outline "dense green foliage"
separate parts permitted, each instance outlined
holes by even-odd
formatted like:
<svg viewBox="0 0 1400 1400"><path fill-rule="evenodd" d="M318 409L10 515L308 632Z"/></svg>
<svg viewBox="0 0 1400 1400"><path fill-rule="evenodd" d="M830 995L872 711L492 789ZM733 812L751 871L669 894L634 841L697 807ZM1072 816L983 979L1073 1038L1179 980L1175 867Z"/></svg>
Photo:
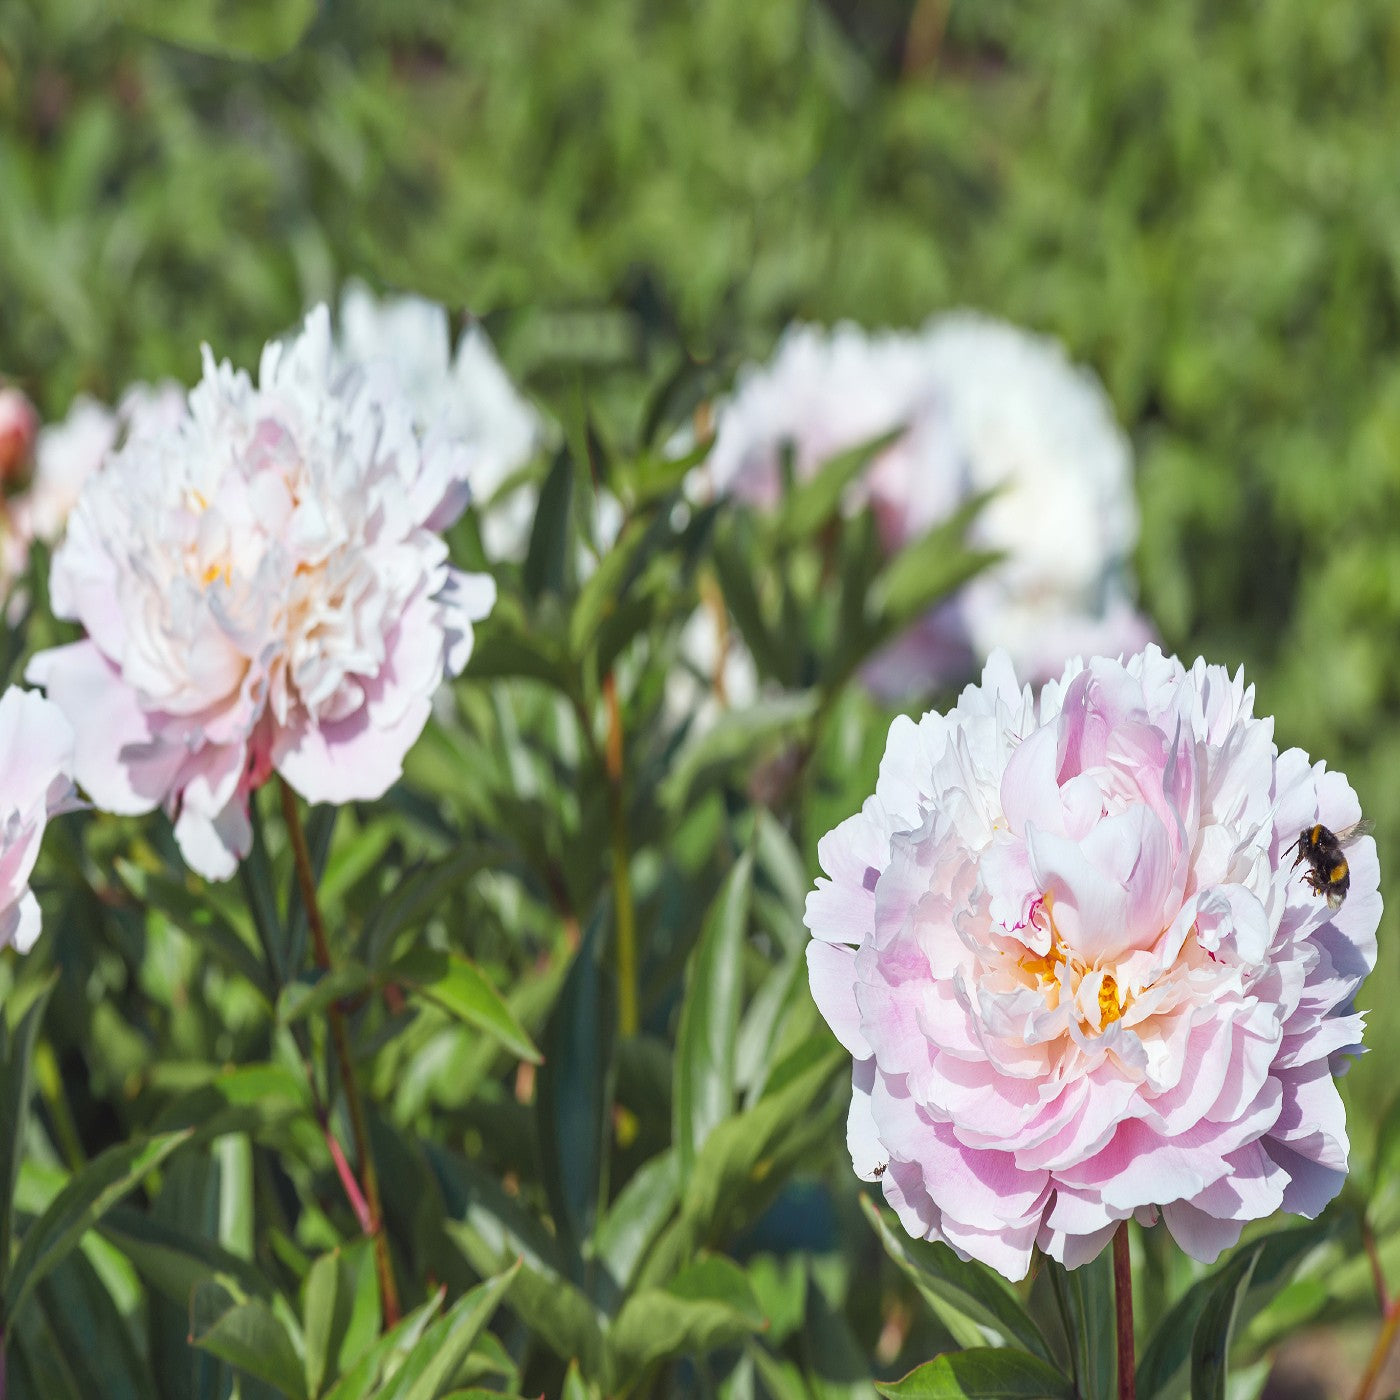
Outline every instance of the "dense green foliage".
<svg viewBox="0 0 1400 1400"><path fill-rule="evenodd" d="M264 792L262 838L243 884L209 888L186 876L163 823L74 818L52 830L40 875L47 931L35 955L0 968L9 1022L0 1095L0 1187L14 1165L24 1299L0 1247L15 1395L210 1396L267 1394L424 1397L479 1383L530 1393L860 1394L949 1345L1015 1345L1095 1389L1103 1357L1071 1357L1046 1273L1022 1302L988 1276L865 1218L840 1140L846 1063L806 996L800 919L816 838L868 792L889 717L845 682L886 624L867 603L874 543L855 526L778 541L746 516L671 515L677 481L655 444L793 317L900 325L967 304L1059 336L1103 377L1139 454L1141 596L1170 649L1246 668L1279 735L1346 770L1378 824L1384 869L1400 858L1400 647L1400 196L1393 137L1400 111L1400 12L1383 0L1033 4L704 0L324 1L5 0L0 6L0 367L55 416L80 388L111 400L133 378L194 378L201 339L240 362L351 274L482 313L507 362L560 425L528 562L501 573L502 600L463 682L384 804L309 817L339 980L314 977L277 802ZM1204 1281L1150 1234L1139 1257L1142 1349L1143 1394L1182 1386L1192 1345L1251 1361L1304 1322L1374 1320L1371 1276L1357 1249L1365 1214L1400 1279L1400 1154L1386 1118L1400 1015L1373 989L1372 1054L1348 1078L1357 1184L1320 1225L1246 1246ZM317 1119L349 1141L324 1020L337 998L348 1009L404 1306L428 1311L363 1371L331 1388L375 1337L380 1289ZM664 681L699 578L714 578L782 696L697 739L664 720ZM631 523L589 584L575 575L596 482L620 494ZM634 901L642 996L634 1034L614 974L618 899ZM901 608L953 586L967 560L931 540ZM42 597L5 657L53 640ZM1090 1312L1106 1283L1095 1265L1059 1303ZM1393 915L1385 918L1379 988L1400 973ZM927 1384L977 1384L981 1351ZM83 1237L84 1214L135 1191ZM470 521L453 549L481 563Z"/></svg>

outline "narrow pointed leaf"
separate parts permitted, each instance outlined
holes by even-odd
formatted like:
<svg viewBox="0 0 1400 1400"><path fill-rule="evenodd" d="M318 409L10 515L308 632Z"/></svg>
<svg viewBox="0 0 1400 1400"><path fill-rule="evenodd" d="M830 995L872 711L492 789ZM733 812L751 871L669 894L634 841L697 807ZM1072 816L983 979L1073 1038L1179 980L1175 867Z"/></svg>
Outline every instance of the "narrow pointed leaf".
<svg viewBox="0 0 1400 1400"><path fill-rule="evenodd" d="M397 964L392 975L456 1018L492 1036L513 1054L521 1059L538 1064L542 1057L529 1035L481 969L469 959L455 954L434 956L430 961Z"/></svg>
<svg viewBox="0 0 1400 1400"><path fill-rule="evenodd" d="M923 1365L896 1382L875 1382L879 1393L894 1400L1070 1400L1076 1393L1069 1379L1039 1357L1005 1348L980 1348L945 1354Z"/></svg>
<svg viewBox="0 0 1400 1400"><path fill-rule="evenodd" d="M435 1400L458 1375L483 1327L487 1324L521 1268L518 1260L508 1271L483 1283L464 1295L442 1319L431 1328L408 1356L389 1387L383 1391L380 1400Z"/></svg>
<svg viewBox="0 0 1400 1400"><path fill-rule="evenodd" d="M545 1031L546 1059L538 1077L536 1111L545 1189L562 1238L570 1244L573 1257L591 1236L597 1210L608 1131L611 1058L616 1029L612 972L603 962L604 919L600 916L591 922L569 972ZM575 1268L575 1283L583 1280Z"/></svg>
<svg viewBox="0 0 1400 1400"><path fill-rule="evenodd" d="M277 1388L288 1400L308 1400L302 1362L292 1337L270 1307L260 1299L238 1300L219 1284L206 1284L197 1289L191 1304L190 1342L251 1376Z"/></svg>
<svg viewBox="0 0 1400 1400"><path fill-rule="evenodd" d="M22 1307L35 1285L78 1243L84 1233L99 1221L106 1211L135 1187L193 1134L187 1130L111 1147L74 1175L66 1186L27 1231L6 1286L6 1310L11 1316Z"/></svg>
<svg viewBox="0 0 1400 1400"><path fill-rule="evenodd" d="M0 1298L10 1295L8 1282L12 1253L14 1199L27 1132L31 1087L31 1067L35 1042L54 983L49 981L15 1023L6 1021L0 1028L0 1045L5 1053L0 1058Z"/></svg>
<svg viewBox="0 0 1400 1400"><path fill-rule="evenodd" d="M867 1196L861 1195L862 1209L892 1260L908 1276L956 1341L964 1347L1017 1346L1049 1362L1054 1358L1043 1336L1013 1290L986 1266L960 1259L948 1247L909 1237L902 1229L892 1228L876 1204Z"/></svg>
<svg viewBox="0 0 1400 1400"><path fill-rule="evenodd" d="M733 1107L735 1084L735 1049L743 987L743 959L752 892L753 856L747 851L735 863L708 912L688 970L675 1057L674 1130L684 1177L692 1168L696 1154L715 1127L729 1115Z"/></svg>

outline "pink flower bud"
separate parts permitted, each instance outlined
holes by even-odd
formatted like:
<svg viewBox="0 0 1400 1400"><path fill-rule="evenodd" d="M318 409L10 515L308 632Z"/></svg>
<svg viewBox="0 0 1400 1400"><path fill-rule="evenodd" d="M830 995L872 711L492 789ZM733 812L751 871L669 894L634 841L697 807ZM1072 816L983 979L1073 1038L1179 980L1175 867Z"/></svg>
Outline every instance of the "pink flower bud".
<svg viewBox="0 0 1400 1400"><path fill-rule="evenodd" d="M16 388L0 388L0 486L7 486L16 482L21 476L30 456L39 426L38 415L27 397Z"/></svg>

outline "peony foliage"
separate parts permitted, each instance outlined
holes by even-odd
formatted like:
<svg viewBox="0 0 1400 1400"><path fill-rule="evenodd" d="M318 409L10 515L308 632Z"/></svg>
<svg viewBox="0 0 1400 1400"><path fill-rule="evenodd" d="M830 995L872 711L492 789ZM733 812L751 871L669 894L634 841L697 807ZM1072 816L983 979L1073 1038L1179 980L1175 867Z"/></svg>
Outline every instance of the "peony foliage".
<svg viewBox="0 0 1400 1400"><path fill-rule="evenodd" d="M704 369L657 375L628 436L577 393L512 383L482 328L421 297L378 297L359 285L268 342L254 376L205 351L193 388L131 389L112 410L88 398L39 432L10 514L29 554L16 583L12 673L44 688L0 697L5 959L0 959L0 1371L12 1394L334 1396L809 1394L834 1372L887 1393L1121 1395L1119 1348L1137 1343L1136 1393L1162 1397L1249 1377L1307 1309L1367 1313L1372 1279L1347 1261L1399 1224L1349 1193L1356 1129L1336 1080L1361 1047L1381 907L1379 859L1347 780L1276 737L1243 673L1141 647L1137 613L1116 656L1070 652L1132 588L1123 557L1135 520L1129 452L1094 384L1046 340L973 318L886 337L800 328L710 404ZM1043 516L1066 484L1109 542L1073 562L1112 587L1036 592L1053 555L1038 539L1018 558L987 486L1024 496L1014 520ZM919 698L900 714L879 668L932 618L957 627L958 648L900 660ZM1340 835L1346 898L1313 888L1300 837L1318 825ZM863 376L898 393L819 441L801 436ZM1043 605L1032 653L967 659ZM770 429L747 460L732 446L758 401Z"/></svg>

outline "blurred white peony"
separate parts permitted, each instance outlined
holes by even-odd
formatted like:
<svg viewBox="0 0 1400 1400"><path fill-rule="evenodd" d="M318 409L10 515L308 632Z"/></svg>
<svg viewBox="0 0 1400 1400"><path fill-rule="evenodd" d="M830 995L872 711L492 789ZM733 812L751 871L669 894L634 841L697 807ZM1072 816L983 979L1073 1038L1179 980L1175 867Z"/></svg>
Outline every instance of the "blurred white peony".
<svg viewBox="0 0 1400 1400"><path fill-rule="evenodd" d="M448 314L442 306L416 295L378 299L360 283L348 284L341 299L336 349L342 364L389 363L415 413L418 426L431 439L444 435L465 446L469 455L469 475L487 556L494 560L523 559L534 514L535 492L529 485L508 486L511 477L530 459L540 441L542 426L538 413L515 389L481 327L473 322L463 333L453 354Z"/></svg>
<svg viewBox="0 0 1400 1400"><path fill-rule="evenodd" d="M1152 638L1152 628L1132 605L1126 564L1139 531L1129 448L1096 377L1071 363L1058 343L974 313L937 317L920 332L868 332L848 323L826 330L800 324L787 330L770 365L741 371L734 395L719 411L716 439L705 469L712 489L770 508L781 490L781 454L789 444L796 478L810 478L831 456L898 428L904 433L875 458L846 501L849 510L872 509L885 547L894 552L936 525L977 492L999 488L970 531L971 542L1006 556L871 663L865 679L880 693L898 697L962 679L998 645L1007 649L1020 672L1038 681L1057 673L1068 656L1084 652L1110 655L1137 650Z"/></svg>
<svg viewBox="0 0 1400 1400"><path fill-rule="evenodd" d="M34 474L26 492L13 505L23 536L53 545L62 537L70 514L86 481L98 471L107 455L121 442L174 427L185 414L185 390L171 380L152 385L138 383L128 389L114 409L86 395L76 396L63 422L43 426L36 441Z"/></svg>

